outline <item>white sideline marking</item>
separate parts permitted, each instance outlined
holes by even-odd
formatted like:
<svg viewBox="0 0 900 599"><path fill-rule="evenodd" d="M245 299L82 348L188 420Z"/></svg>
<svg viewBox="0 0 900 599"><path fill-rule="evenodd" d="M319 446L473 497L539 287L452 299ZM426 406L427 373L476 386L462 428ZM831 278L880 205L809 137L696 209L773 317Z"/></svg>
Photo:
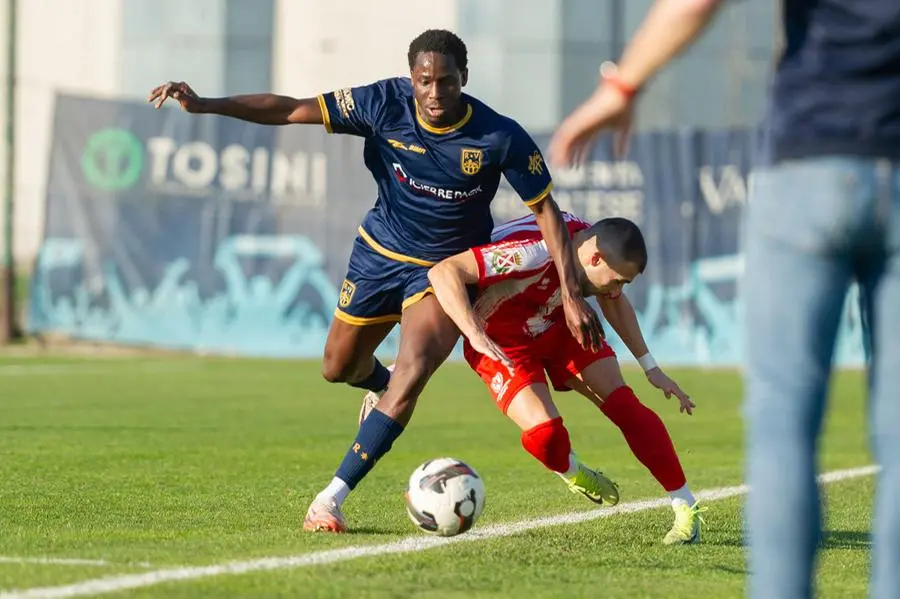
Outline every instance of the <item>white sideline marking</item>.
<svg viewBox="0 0 900 599"><path fill-rule="evenodd" d="M96 595L152 586L168 582L191 580L209 577L328 564L365 557L421 551L447 545L508 536L543 527L574 524L626 513L633 513L671 505L668 497L627 503L585 512L577 512L482 527L455 537L435 537L419 534L390 543L366 546L352 546L339 549L317 551L293 556L264 558L197 567L185 567L94 579L67 585L0 592L0 599L65 599L90 595ZM825 484L871 475L878 470L877 465L828 472L819 477L820 483ZM703 490L695 494L698 500L711 502L745 494L749 491L747 484Z"/></svg>

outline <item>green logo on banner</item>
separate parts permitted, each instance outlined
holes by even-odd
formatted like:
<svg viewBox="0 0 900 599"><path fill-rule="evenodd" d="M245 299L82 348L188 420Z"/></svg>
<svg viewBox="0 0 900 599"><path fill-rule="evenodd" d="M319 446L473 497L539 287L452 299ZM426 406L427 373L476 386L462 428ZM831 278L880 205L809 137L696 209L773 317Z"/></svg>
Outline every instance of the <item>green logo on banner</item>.
<svg viewBox="0 0 900 599"><path fill-rule="evenodd" d="M134 134L127 130L114 128L99 130L87 140L82 157L82 169L87 182L100 189L113 191L127 189L136 183L143 168L144 154L142 143Z"/></svg>

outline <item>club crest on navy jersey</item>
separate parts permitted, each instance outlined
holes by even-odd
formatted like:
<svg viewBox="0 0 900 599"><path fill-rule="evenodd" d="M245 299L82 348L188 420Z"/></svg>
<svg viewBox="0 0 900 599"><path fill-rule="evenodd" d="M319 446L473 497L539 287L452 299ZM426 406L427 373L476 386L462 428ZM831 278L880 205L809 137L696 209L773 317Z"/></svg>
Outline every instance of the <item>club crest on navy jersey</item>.
<svg viewBox="0 0 900 599"><path fill-rule="evenodd" d="M481 168L483 154L482 150L469 148L462 148L461 153L461 169L464 174L469 175L474 175L478 173Z"/></svg>

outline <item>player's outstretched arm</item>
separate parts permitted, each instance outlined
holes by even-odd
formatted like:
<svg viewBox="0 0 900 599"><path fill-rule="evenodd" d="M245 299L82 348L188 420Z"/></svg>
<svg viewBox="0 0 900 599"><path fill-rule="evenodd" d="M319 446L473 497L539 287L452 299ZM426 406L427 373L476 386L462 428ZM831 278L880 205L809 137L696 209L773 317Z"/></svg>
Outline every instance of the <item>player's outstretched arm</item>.
<svg viewBox="0 0 900 599"><path fill-rule="evenodd" d="M597 314L583 298L576 268L577 259L564 218L556 202L548 195L544 200L531 206L535 214L536 220L559 275L564 309L568 328L583 347L597 351L601 346L601 341L604 336L602 324Z"/></svg>
<svg viewBox="0 0 900 599"><path fill-rule="evenodd" d="M635 358L640 358L650 352L641 331L635 310L626 296L621 293L615 297L611 297L600 295L596 296L603 315Z"/></svg>
<svg viewBox="0 0 900 599"><path fill-rule="evenodd" d="M445 313L453 321L475 350L511 368L512 363L499 346L488 338L480 321L475 312L468 295L466 285L479 283L479 268L474 254L470 250L445 259L431 268L428 275L437 299Z"/></svg>
<svg viewBox="0 0 900 599"><path fill-rule="evenodd" d="M634 308L626 296L621 293L615 297L597 295L597 300L606 319L641 365L644 370L649 382L655 387L663 391L665 397L669 398L674 395L679 399L681 412L687 412L690 416L695 405L684 391L657 366L650 353L640 328Z"/></svg>
<svg viewBox="0 0 900 599"><path fill-rule="evenodd" d="M323 124L324 120L318 98L298 98L268 93L242 95L219 98L207 98L198 96L185 82L169 82L152 89L147 100L159 109L169 97L178 102L182 109L190 113L203 114L216 114L264 125L310 124Z"/></svg>

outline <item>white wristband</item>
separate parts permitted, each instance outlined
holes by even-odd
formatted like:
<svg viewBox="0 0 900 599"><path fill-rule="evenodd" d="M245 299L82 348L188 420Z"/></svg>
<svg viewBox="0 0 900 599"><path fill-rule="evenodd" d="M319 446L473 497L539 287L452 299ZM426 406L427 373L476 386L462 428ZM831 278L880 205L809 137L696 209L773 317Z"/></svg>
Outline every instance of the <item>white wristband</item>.
<svg viewBox="0 0 900 599"><path fill-rule="evenodd" d="M653 369L658 367L657 363L650 352L649 352L644 355L638 358L637 360L640 365L645 373Z"/></svg>

